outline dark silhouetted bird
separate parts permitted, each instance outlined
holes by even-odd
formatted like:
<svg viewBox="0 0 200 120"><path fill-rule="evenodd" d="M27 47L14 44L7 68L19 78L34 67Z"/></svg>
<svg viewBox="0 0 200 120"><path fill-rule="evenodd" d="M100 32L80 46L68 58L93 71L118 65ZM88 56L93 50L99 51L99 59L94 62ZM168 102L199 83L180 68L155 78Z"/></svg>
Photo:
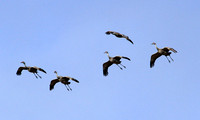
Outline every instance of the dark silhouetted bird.
<svg viewBox="0 0 200 120"><path fill-rule="evenodd" d="M38 74L38 70L43 72L45 73L47 72L42 69L43 68L34 67L36 66L32 67L27 66L26 65L24 61L20 62L23 63L25 66L26 67L19 67L16 74L19 75L21 75L22 70L27 70L35 75L36 78L39 78L36 76L40 76L38 77L43 78Z"/></svg>
<svg viewBox="0 0 200 120"><path fill-rule="evenodd" d="M119 38L125 38L130 42L133 44L134 44L129 38L129 37L123 34L121 34L117 32L111 31L107 31L106 34L108 35L112 34Z"/></svg>
<svg viewBox="0 0 200 120"><path fill-rule="evenodd" d="M154 44L157 50L157 53L156 53L151 56L150 65L151 69L153 67L155 62L157 58L163 55L165 55L168 61L170 62L170 61L167 56L169 56L170 57L172 61L175 61L171 58L170 54L172 53L168 51L171 51L175 53L177 53L177 51L175 49L167 47L165 47L161 49L157 47L156 43L152 43L153 46Z"/></svg>
<svg viewBox="0 0 200 120"><path fill-rule="evenodd" d="M103 64L103 75L106 76L108 75L108 69L112 64L116 64L122 71L122 67L119 66L119 64L124 67L125 68L127 68L123 65L122 65L120 59L122 58L126 59L130 61L131 60L127 57L121 56L110 57L108 52L107 51L103 52L106 53L109 59L108 61Z"/></svg>
<svg viewBox="0 0 200 120"><path fill-rule="evenodd" d="M58 76L56 71L53 72L56 73L57 79L52 80L50 84L50 90L54 89L55 84L59 82L60 82L65 85L68 91L71 90L72 90L69 85L70 84L69 80L75 81L75 82L79 83L79 81L73 78L66 76L62 77L64 76Z"/></svg>

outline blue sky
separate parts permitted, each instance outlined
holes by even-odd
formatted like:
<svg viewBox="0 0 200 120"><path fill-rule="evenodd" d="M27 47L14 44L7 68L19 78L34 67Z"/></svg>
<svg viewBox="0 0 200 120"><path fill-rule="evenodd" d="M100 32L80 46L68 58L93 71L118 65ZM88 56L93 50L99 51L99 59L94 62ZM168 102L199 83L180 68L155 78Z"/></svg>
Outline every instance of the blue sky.
<svg viewBox="0 0 200 120"><path fill-rule="evenodd" d="M1 83L0 92L1 96L0 103L0 115L2 120L61 120L136 120L196 120L200 119L200 81L199 77L200 65L199 42L200 36L199 32L200 24L200 2L197 0L109 0L94 1L90 0L61 0L57 1L53 0L2 0L0 3L0 34L1 38L0 43L1 71ZM152 42L156 42L159 48L168 47L172 47L179 52L171 55L175 62L169 63L165 57L160 57L156 62L154 68L149 68L150 56L157 51L151 44ZM109 75L105 78L102 73L102 64L108 60L104 51L109 51L110 56L121 55L131 58L132 61L122 60L122 62L127 68L121 71L115 64L109 68ZM58 83L52 91L49 91L49 84L51 80L56 78L55 70L62 76L70 76L80 80L79 84L72 82L71 87L74 91L68 92L62 84ZM37 66L42 68L47 71L47 74L39 73L43 78L38 80L31 74L24 70L21 76L16 75L17 68L23 65L20 61L25 61L28 66ZM124 39L119 39L114 36L104 34L108 30L113 30L128 35L135 44L133 45Z"/></svg>

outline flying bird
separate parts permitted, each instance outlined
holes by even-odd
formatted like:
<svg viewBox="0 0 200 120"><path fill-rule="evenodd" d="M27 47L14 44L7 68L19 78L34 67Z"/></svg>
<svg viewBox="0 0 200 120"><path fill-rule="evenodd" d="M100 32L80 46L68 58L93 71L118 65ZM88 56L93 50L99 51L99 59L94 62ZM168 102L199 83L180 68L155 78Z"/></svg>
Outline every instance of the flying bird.
<svg viewBox="0 0 200 120"><path fill-rule="evenodd" d="M133 44L134 44L129 38L129 37L123 34L118 33L118 32L111 31L107 31L106 34L108 35L112 34L119 38L125 38L126 39Z"/></svg>
<svg viewBox="0 0 200 120"><path fill-rule="evenodd" d="M26 63L24 61L20 62L24 64L24 67L19 67L16 73L17 75L21 75L21 74L23 70L27 70L32 73L33 73L36 78L39 78L37 77L42 78L38 73L38 70L43 72L46 73L46 71L41 68L35 67L37 66L32 67L26 66Z"/></svg>
<svg viewBox="0 0 200 120"><path fill-rule="evenodd" d="M122 67L119 66L119 64L124 67L125 68L127 68L123 65L122 65L120 59L122 58L126 59L130 61L130 58L122 56L120 56L110 57L108 51L103 52L106 53L109 59L108 61L103 64L103 75L106 76L108 75L108 69L112 64L116 64L122 71Z"/></svg>
<svg viewBox="0 0 200 120"><path fill-rule="evenodd" d="M170 61L167 56L169 56L172 61L175 61L171 58L170 54L172 53L168 51L171 51L175 53L177 53L177 51L175 49L167 47L165 47L161 49L157 47L156 43L153 42L152 45L156 45L155 46L157 50L157 53L153 54L151 57L150 64L150 68L152 68L153 67L156 60L158 58L163 55L166 56L167 59L170 64Z"/></svg>
<svg viewBox="0 0 200 120"><path fill-rule="evenodd" d="M72 90L69 85L70 84L69 80L71 80L75 82L79 83L79 81L71 77L65 76L66 77L60 76L59 77L56 71L53 72L56 73L57 79L53 79L50 83L50 90L54 89L55 84L59 82L60 82L65 85L68 91L71 90Z"/></svg>

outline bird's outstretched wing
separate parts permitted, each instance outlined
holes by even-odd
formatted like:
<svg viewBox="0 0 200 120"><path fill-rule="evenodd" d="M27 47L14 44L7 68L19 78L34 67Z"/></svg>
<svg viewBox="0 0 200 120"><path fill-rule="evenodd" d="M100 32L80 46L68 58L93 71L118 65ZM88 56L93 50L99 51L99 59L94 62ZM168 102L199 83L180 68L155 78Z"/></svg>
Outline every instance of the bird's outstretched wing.
<svg viewBox="0 0 200 120"><path fill-rule="evenodd" d="M17 75L21 75L22 70L27 70L29 68L25 67L19 67L16 73Z"/></svg>
<svg viewBox="0 0 200 120"><path fill-rule="evenodd" d="M41 71L45 73L47 72L41 68L39 68L37 69Z"/></svg>
<svg viewBox="0 0 200 120"><path fill-rule="evenodd" d="M177 51L175 49L171 48L168 49L175 53L177 53Z"/></svg>
<svg viewBox="0 0 200 120"><path fill-rule="evenodd" d="M122 56L122 58L126 59L130 61L131 61L131 59L127 57Z"/></svg>
<svg viewBox="0 0 200 120"><path fill-rule="evenodd" d="M114 57L112 58L118 61L123 57L121 56L116 56Z"/></svg>
<svg viewBox="0 0 200 120"><path fill-rule="evenodd" d="M79 83L79 81L74 78L69 79L75 82Z"/></svg>
<svg viewBox="0 0 200 120"><path fill-rule="evenodd" d="M129 40L129 37L123 34L117 32L111 31L107 31L106 34L108 35L112 34L116 36L116 37L123 38L127 39L127 40L133 44L134 44L130 38Z"/></svg>
<svg viewBox="0 0 200 120"><path fill-rule="evenodd" d="M134 44L132 41L132 39L131 41L127 35L126 38L126 39L133 44Z"/></svg>
<svg viewBox="0 0 200 120"><path fill-rule="evenodd" d="M163 54L161 54L157 52L158 53L153 54L151 57L150 64L150 68L152 68L153 67L155 62L157 58L161 56Z"/></svg>
<svg viewBox="0 0 200 120"><path fill-rule="evenodd" d="M60 81L57 79L55 79L51 81L50 84L50 90L54 89L54 85L58 82Z"/></svg>
<svg viewBox="0 0 200 120"><path fill-rule="evenodd" d="M106 34L109 35L115 33L112 31L107 31Z"/></svg>
<svg viewBox="0 0 200 120"><path fill-rule="evenodd" d="M167 47L165 47L161 50L167 51L165 52L171 51L175 53L177 53L177 51L175 49Z"/></svg>
<svg viewBox="0 0 200 120"><path fill-rule="evenodd" d="M131 59L127 57L121 56L116 56L112 59L118 60L118 61L122 58L126 59L130 61Z"/></svg>
<svg viewBox="0 0 200 120"><path fill-rule="evenodd" d="M111 34L116 36L117 37L121 38L124 37L125 39L125 35L121 34L117 32L111 31L107 31L106 34L109 35Z"/></svg>
<svg viewBox="0 0 200 120"><path fill-rule="evenodd" d="M108 61L104 63L103 66L103 75L106 76L108 75L108 67L110 67L113 63L109 61Z"/></svg>

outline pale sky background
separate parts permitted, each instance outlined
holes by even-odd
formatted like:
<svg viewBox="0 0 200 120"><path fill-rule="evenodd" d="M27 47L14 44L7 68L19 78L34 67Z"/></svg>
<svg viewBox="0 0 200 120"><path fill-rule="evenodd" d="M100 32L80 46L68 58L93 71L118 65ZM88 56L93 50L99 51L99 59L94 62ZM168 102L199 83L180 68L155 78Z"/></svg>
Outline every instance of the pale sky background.
<svg viewBox="0 0 200 120"><path fill-rule="evenodd" d="M200 40L200 0L97 0L99 1L91 0L0 0L0 52L1 64L0 75L1 79L0 92L1 96L0 101L0 119L3 120L200 120L200 56L199 52ZM155 41L159 48L167 47L171 47L177 50L178 54L172 53L173 63L168 63L167 59L163 56L156 61L154 68L149 68L150 56L157 51L155 47L150 44ZM127 68L121 71L115 64L109 68L109 75L105 78L102 73L102 64L108 60L105 51L109 52L111 56L122 55L131 58L132 61L122 60L122 62ZM74 82L70 85L73 90L69 93L62 83L56 84L54 90L49 91L49 84L51 80L56 78L55 71L57 69L58 75L74 77L81 82L78 84ZM44 78L40 79L36 79L33 74L23 70L21 77L16 75L18 67L23 66L20 61L25 61L28 66L37 66L43 68L48 74L38 73ZM129 36L135 44L133 45L124 39L119 39L112 35L105 35L106 30L111 30L119 32Z"/></svg>

